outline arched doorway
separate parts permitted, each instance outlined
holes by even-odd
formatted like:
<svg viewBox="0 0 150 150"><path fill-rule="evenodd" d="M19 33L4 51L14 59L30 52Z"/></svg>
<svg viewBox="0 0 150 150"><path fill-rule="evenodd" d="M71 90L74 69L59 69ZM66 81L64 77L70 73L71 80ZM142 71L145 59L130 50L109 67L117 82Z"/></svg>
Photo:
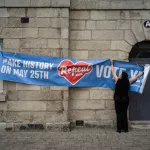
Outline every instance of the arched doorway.
<svg viewBox="0 0 150 150"><path fill-rule="evenodd" d="M144 90L142 94L134 93L130 93L130 97L129 114L129 120L134 121L138 121L136 120L143 121L141 120L149 121L150 119L150 75L149 73L148 77ZM129 54L129 61L131 62L135 62L142 65L146 64L150 64L150 41L143 41L134 45L130 53Z"/></svg>

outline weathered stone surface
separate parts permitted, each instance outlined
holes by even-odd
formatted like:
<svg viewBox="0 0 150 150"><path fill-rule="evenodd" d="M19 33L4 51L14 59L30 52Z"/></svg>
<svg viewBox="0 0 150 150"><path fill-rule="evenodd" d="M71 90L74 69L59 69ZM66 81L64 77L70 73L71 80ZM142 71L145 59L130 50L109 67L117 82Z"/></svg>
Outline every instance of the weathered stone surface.
<svg viewBox="0 0 150 150"><path fill-rule="evenodd" d="M90 18L90 12L88 11L71 11L70 14L70 19L78 19L83 20L81 19L86 20Z"/></svg>
<svg viewBox="0 0 150 150"><path fill-rule="evenodd" d="M111 49L114 50L121 50L126 52L130 52L132 47L131 48L131 44L130 46L126 41L111 41Z"/></svg>
<svg viewBox="0 0 150 150"><path fill-rule="evenodd" d="M21 24L20 18L14 18L10 17L12 18L8 18L7 28L8 27L12 28L10 27L17 27L15 28L20 27L26 27L26 25L25 24Z"/></svg>
<svg viewBox="0 0 150 150"><path fill-rule="evenodd" d="M6 111L8 112L3 113L4 120L2 121L9 122L25 122L23 123L28 122L32 121L31 120L30 116L30 112L16 112L12 111L14 112L8 111L10 112Z"/></svg>
<svg viewBox="0 0 150 150"><path fill-rule="evenodd" d="M69 35L69 33L68 29L61 29L61 38L64 39L68 39Z"/></svg>
<svg viewBox="0 0 150 150"><path fill-rule="evenodd" d="M61 57L66 57L64 58L69 57L69 55L68 48L63 48L61 52ZM69 45L68 44L68 46L69 46Z"/></svg>
<svg viewBox="0 0 150 150"><path fill-rule="evenodd" d="M127 60L128 59L128 55L130 55L126 52L120 51L117 50L113 51L108 50L104 51L95 50L97 51L89 51L89 59L93 59L106 58L116 60Z"/></svg>
<svg viewBox="0 0 150 150"><path fill-rule="evenodd" d="M68 99L64 100L62 102L63 108L62 106L63 110L63 111L67 111L71 108L69 108L69 103Z"/></svg>
<svg viewBox="0 0 150 150"><path fill-rule="evenodd" d="M64 39L60 40L60 42L61 48L68 49L69 47L69 43L68 39Z"/></svg>
<svg viewBox="0 0 150 150"><path fill-rule="evenodd" d="M95 119L98 120L115 120L115 111L113 110L97 110L95 115Z"/></svg>
<svg viewBox="0 0 150 150"><path fill-rule="evenodd" d="M22 38L22 29L20 28L3 28L2 32L0 36L2 38Z"/></svg>
<svg viewBox="0 0 150 150"><path fill-rule="evenodd" d="M2 27L0 27L0 34L2 31Z"/></svg>
<svg viewBox="0 0 150 150"><path fill-rule="evenodd" d="M48 47L51 48L61 48L60 40L58 39L59 40L55 39L49 39L48 42Z"/></svg>
<svg viewBox="0 0 150 150"><path fill-rule="evenodd" d="M51 27L58 28L68 28L69 26L69 22L68 18L52 18L50 19L51 23Z"/></svg>
<svg viewBox="0 0 150 150"><path fill-rule="evenodd" d="M13 48L6 49L5 47L4 51L9 52L19 53L21 51L18 49L11 49Z"/></svg>
<svg viewBox="0 0 150 150"><path fill-rule="evenodd" d="M98 31L92 31L92 39L97 40L120 40L124 38L124 35L122 30L115 30L111 31L110 29L110 31L106 30L101 31L97 30Z"/></svg>
<svg viewBox="0 0 150 150"><path fill-rule="evenodd" d="M0 18L0 27L6 27L7 25L7 18ZM1 33L1 32L0 31L0 33Z"/></svg>
<svg viewBox="0 0 150 150"><path fill-rule="evenodd" d="M132 31L136 37L139 42L143 41L144 39L145 41L144 31L143 30L143 26L142 22L138 21L132 21Z"/></svg>
<svg viewBox="0 0 150 150"><path fill-rule="evenodd" d="M70 123L68 122L63 122L61 123L46 123L46 128L48 131L59 132L69 132L70 130Z"/></svg>
<svg viewBox="0 0 150 150"><path fill-rule="evenodd" d="M64 122L68 120L68 112L64 111L62 112L32 112L31 114L32 122L39 123L46 123L50 122L48 123L52 122L50 123L55 122Z"/></svg>
<svg viewBox="0 0 150 150"><path fill-rule="evenodd" d="M81 110L79 109L84 110L88 110L86 109L90 110L101 109L105 109L105 101L103 100L91 100L85 99L87 100L82 100L78 99L80 100L72 100L70 103L70 109L73 110Z"/></svg>
<svg viewBox="0 0 150 150"><path fill-rule="evenodd" d="M0 83L0 91L3 91L1 92L0 93L3 93L4 87L3 80L1 80Z"/></svg>
<svg viewBox="0 0 150 150"><path fill-rule="evenodd" d="M0 3L0 7L4 7L5 0L1 0Z"/></svg>
<svg viewBox="0 0 150 150"><path fill-rule="evenodd" d="M47 48L47 39L21 39L21 48Z"/></svg>
<svg viewBox="0 0 150 150"><path fill-rule="evenodd" d="M46 6L46 7L50 6L50 0L31 0L31 7L37 7Z"/></svg>
<svg viewBox="0 0 150 150"><path fill-rule="evenodd" d="M106 109L113 109L114 110L115 109L114 105L114 101L110 100L106 100L105 103Z"/></svg>
<svg viewBox="0 0 150 150"><path fill-rule="evenodd" d="M52 86L51 85L50 90L54 91L52 90L57 91L61 91L59 90L63 91L67 91L68 89L68 87L58 86Z"/></svg>
<svg viewBox="0 0 150 150"><path fill-rule="evenodd" d="M41 8L37 9L37 17L61 17L61 9L57 8Z"/></svg>
<svg viewBox="0 0 150 150"><path fill-rule="evenodd" d="M116 1L111 1L111 7L109 8L114 9L143 9L144 5L142 4L144 4L142 0L138 0L140 1L118 1L120 2Z"/></svg>
<svg viewBox="0 0 150 150"><path fill-rule="evenodd" d="M8 7L30 7L30 0L24 0L26 1L22 0L10 0L12 1L8 0L5 0L5 6Z"/></svg>
<svg viewBox="0 0 150 150"><path fill-rule="evenodd" d="M0 107L0 111L7 111L7 104L5 103L1 103Z"/></svg>
<svg viewBox="0 0 150 150"><path fill-rule="evenodd" d="M148 28L144 28L144 31L146 40L150 40L150 29Z"/></svg>
<svg viewBox="0 0 150 150"><path fill-rule="evenodd" d="M16 84L17 83L8 81L6 82L7 86L7 90L9 91L13 91L16 90Z"/></svg>
<svg viewBox="0 0 150 150"><path fill-rule="evenodd" d="M20 45L20 39L4 39L4 48L13 48L11 49L15 48L13 49L19 49Z"/></svg>
<svg viewBox="0 0 150 150"><path fill-rule="evenodd" d="M72 100L76 100L74 99L79 100L84 100L89 99L89 92L90 91L86 90L75 89L74 88L70 90L70 99Z"/></svg>
<svg viewBox="0 0 150 150"><path fill-rule="evenodd" d="M104 127L112 128L113 126L113 120L104 120L102 121L84 121L84 127L89 128L106 128Z"/></svg>
<svg viewBox="0 0 150 150"><path fill-rule="evenodd" d="M24 23L22 24L20 20L20 18L8 18L8 23L7 27L12 27L21 28L19 27L26 28L30 28L45 27L50 27L51 23L50 22L50 18L29 18L29 23Z"/></svg>
<svg viewBox="0 0 150 150"><path fill-rule="evenodd" d="M106 20L115 20L120 19L120 11L106 11Z"/></svg>
<svg viewBox="0 0 150 150"><path fill-rule="evenodd" d="M90 52L86 51L69 51L69 55L71 58L78 59L88 59L88 53Z"/></svg>
<svg viewBox="0 0 150 150"><path fill-rule="evenodd" d="M138 9L149 8L150 6L148 1L144 1L143 3L143 0L133 1L134 0L130 1L129 0L125 1L109 0L106 1L102 0L95 0L97 1L89 0L71 0L71 9L79 10L84 9L82 10L92 9L90 10L94 9L105 10L109 9L108 10L112 9L114 10L119 9L117 10L124 9Z"/></svg>
<svg viewBox="0 0 150 150"><path fill-rule="evenodd" d="M69 15L69 9L67 8L62 8L62 17L67 17L68 19Z"/></svg>
<svg viewBox="0 0 150 150"><path fill-rule="evenodd" d="M25 38L34 38L38 37L38 28L23 28L22 31L22 37Z"/></svg>
<svg viewBox="0 0 150 150"><path fill-rule="evenodd" d="M8 100L11 101L15 101L19 100L18 96L18 92L16 91L8 91Z"/></svg>
<svg viewBox="0 0 150 150"><path fill-rule="evenodd" d="M27 11L27 17L36 17L37 15L37 8L28 8Z"/></svg>
<svg viewBox="0 0 150 150"><path fill-rule="evenodd" d="M139 11L142 19L148 19L150 14L150 12L149 11L145 11L141 10L142 11Z"/></svg>
<svg viewBox="0 0 150 150"><path fill-rule="evenodd" d="M51 5L54 7L70 7L70 0L60 0L62 1L58 0L52 0Z"/></svg>
<svg viewBox="0 0 150 150"><path fill-rule="evenodd" d="M54 49L48 48L50 49L45 49L41 48L43 49L29 49L29 52L28 51L28 49L24 49L20 51L24 53L30 53L31 53L35 55L49 56L52 56L57 57L61 56L61 49L56 49L52 48Z"/></svg>
<svg viewBox="0 0 150 150"><path fill-rule="evenodd" d="M72 110L70 113L70 119L73 120L94 120L95 115L95 111L93 110Z"/></svg>
<svg viewBox="0 0 150 150"><path fill-rule="evenodd" d="M6 94L4 94L0 93L0 102L5 102L6 100Z"/></svg>
<svg viewBox="0 0 150 150"><path fill-rule="evenodd" d="M85 21L71 20L70 21L70 29L85 29Z"/></svg>
<svg viewBox="0 0 150 150"><path fill-rule="evenodd" d="M70 39L79 40L84 40L91 39L91 31L71 31L70 34Z"/></svg>
<svg viewBox="0 0 150 150"><path fill-rule="evenodd" d="M25 100L23 101L28 100L32 100L36 101L37 100L41 100L41 96L39 91L18 91L18 96L19 100Z"/></svg>
<svg viewBox="0 0 150 150"><path fill-rule="evenodd" d="M69 98L70 94L69 96L69 91L67 90L68 91L63 91L63 101L66 100L66 101L69 100L70 96Z"/></svg>
<svg viewBox="0 0 150 150"><path fill-rule="evenodd" d="M51 102L47 102L46 107L46 111L57 112L62 112L64 110L62 101L49 101Z"/></svg>
<svg viewBox="0 0 150 150"><path fill-rule="evenodd" d="M86 29L95 29L96 27L96 22L91 20L90 20L86 22Z"/></svg>
<svg viewBox="0 0 150 150"><path fill-rule="evenodd" d="M115 21L97 21L96 24L96 29L117 29L117 22Z"/></svg>
<svg viewBox="0 0 150 150"><path fill-rule="evenodd" d="M43 28L40 28L39 31L39 36L42 38L60 38L61 34L61 30L59 29Z"/></svg>
<svg viewBox="0 0 150 150"><path fill-rule="evenodd" d="M1 133L3 131L5 131L6 125L6 123L0 123L0 129Z"/></svg>
<svg viewBox="0 0 150 150"><path fill-rule="evenodd" d="M9 17L9 15L7 11L7 8L0 8L0 17Z"/></svg>
<svg viewBox="0 0 150 150"><path fill-rule="evenodd" d="M8 111L46 111L47 104L46 102L42 102L41 100L41 102L37 101L10 101L6 103L8 104L7 105Z"/></svg>
<svg viewBox="0 0 150 150"><path fill-rule="evenodd" d="M131 21L129 20L117 20L117 29L131 29Z"/></svg>
<svg viewBox="0 0 150 150"><path fill-rule="evenodd" d="M58 101L63 99L63 91L44 91L41 93L42 99L43 100L58 100Z"/></svg>
<svg viewBox="0 0 150 150"><path fill-rule="evenodd" d="M138 11L132 10L134 11L130 11L130 18L133 19L142 19L140 12Z"/></svg>
<svg viewBox="0 0 150 150"><path fill-rule="evenodd" d="M129 11L120 11L120 18L123 19L130 19L130 15Z"/></svg>
<svg viewBox="0 0 150 150"><path fill-rule="evenodd" d="M18 83L16 85L16 90L21 91L33 91L40 90L40 86L34 85L30 85Z"/></svg>
<svg viewBox="0 0 150 150"><path fill-rule="evenodd" d="M100 100L105 99L113 99L113 91L111 90L95 90L91 89L90 92L90 99L96 99L94 100L98 99L102 99Z"/></svg>
<svg viewBox="0 0 150 150"><path fill-rule="evenodd" d="M91 11L91 17L89 17L93 20L105 20L105 11Z"/></svg>
<svg viewBox="0 0 150 150"><path fill-rule="evenodd" d="M16 123L14 124L15 130L16 131L32 131L36 130L37 131L41 131L45 129L45 125L43 124L35 124L31 123L33 124L29 123Z"/></svg>
<svg viewBox="0 0 150 150"><path fill-rule="evenodd" d="M128 30L126 30L125 33L125 40L131 45L133 45L137 43L137 39L135 37L132 31Z"/></svg>
<svg viewBox="0 0 150 150"><path fill-rule="evenodd" d="M7 11L8 11L9 17L25 17L25 8L8 8Z"/></svg>
<svg viewBox="0 0 150 150"><path fill-rule="evenodd" d="M90 50L106 50L110 49L110 41L71 41L70 44L70 48L73 49Z"/></svg>

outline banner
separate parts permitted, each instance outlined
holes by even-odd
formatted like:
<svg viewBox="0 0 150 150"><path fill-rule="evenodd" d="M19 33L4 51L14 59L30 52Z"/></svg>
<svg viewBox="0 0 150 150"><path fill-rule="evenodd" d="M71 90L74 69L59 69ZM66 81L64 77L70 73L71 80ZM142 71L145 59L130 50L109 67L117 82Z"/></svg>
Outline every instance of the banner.
<svg viewBox="0 0 150 150"><path fill-rule="evenodd" d="M27 54L16 53L4 52L0 52L0 80L6 80L10 81L23 83L28 84L48 86L57 86L80 87L98 87L111 88L115 88L115 82L112 76L110 64L110 59L87 60L78 60L66 58L51 57L47 56L43 56ZM116 73L119 77L122 71L126 71L130 77L136 76L140 72L144 70L144 67L133 63L114 61L114 65ZM142 83L143 76L136 81L136 82L132 84L130 90L141 93Z"/></svg>

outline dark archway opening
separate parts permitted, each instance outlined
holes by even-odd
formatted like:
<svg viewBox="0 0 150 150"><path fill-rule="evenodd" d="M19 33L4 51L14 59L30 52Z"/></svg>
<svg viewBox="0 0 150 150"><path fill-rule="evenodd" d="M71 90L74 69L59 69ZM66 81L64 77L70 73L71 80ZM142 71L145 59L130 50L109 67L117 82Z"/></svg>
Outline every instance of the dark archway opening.
<svg viewBox="0 0 150 150"><path fill-rule="evenodd" d="M129 114L129 118L131 121L140 120L138 121L143 120L145 121L150 120L150 108L149 110L150 102L150 74L149 74L144 90L142 94L134 93L132 92L128 95L130 95ZM129 54L129 61L131 62L135 62L142 65L149 64L150 64L150 41L143 41L134 45Z"/></svg>
<svg viewBox="0 0 150 150"><path fill-rule="evenodd" d="M129 61L130 59L141 58L150 58L150 41L143 41L141 42L140 42L134 45L129 54Z"/></svg>

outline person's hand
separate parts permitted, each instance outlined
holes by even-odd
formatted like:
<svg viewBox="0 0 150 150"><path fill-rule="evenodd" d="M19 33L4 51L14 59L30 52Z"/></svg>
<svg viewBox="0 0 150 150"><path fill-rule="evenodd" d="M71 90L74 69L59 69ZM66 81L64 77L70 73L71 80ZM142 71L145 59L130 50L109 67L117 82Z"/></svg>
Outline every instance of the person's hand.
<svg viewBox="0 0 150 150"><path fill-rule="evenodd" d="M111 65L113 65L113 60L110 59Z"/></svg>

